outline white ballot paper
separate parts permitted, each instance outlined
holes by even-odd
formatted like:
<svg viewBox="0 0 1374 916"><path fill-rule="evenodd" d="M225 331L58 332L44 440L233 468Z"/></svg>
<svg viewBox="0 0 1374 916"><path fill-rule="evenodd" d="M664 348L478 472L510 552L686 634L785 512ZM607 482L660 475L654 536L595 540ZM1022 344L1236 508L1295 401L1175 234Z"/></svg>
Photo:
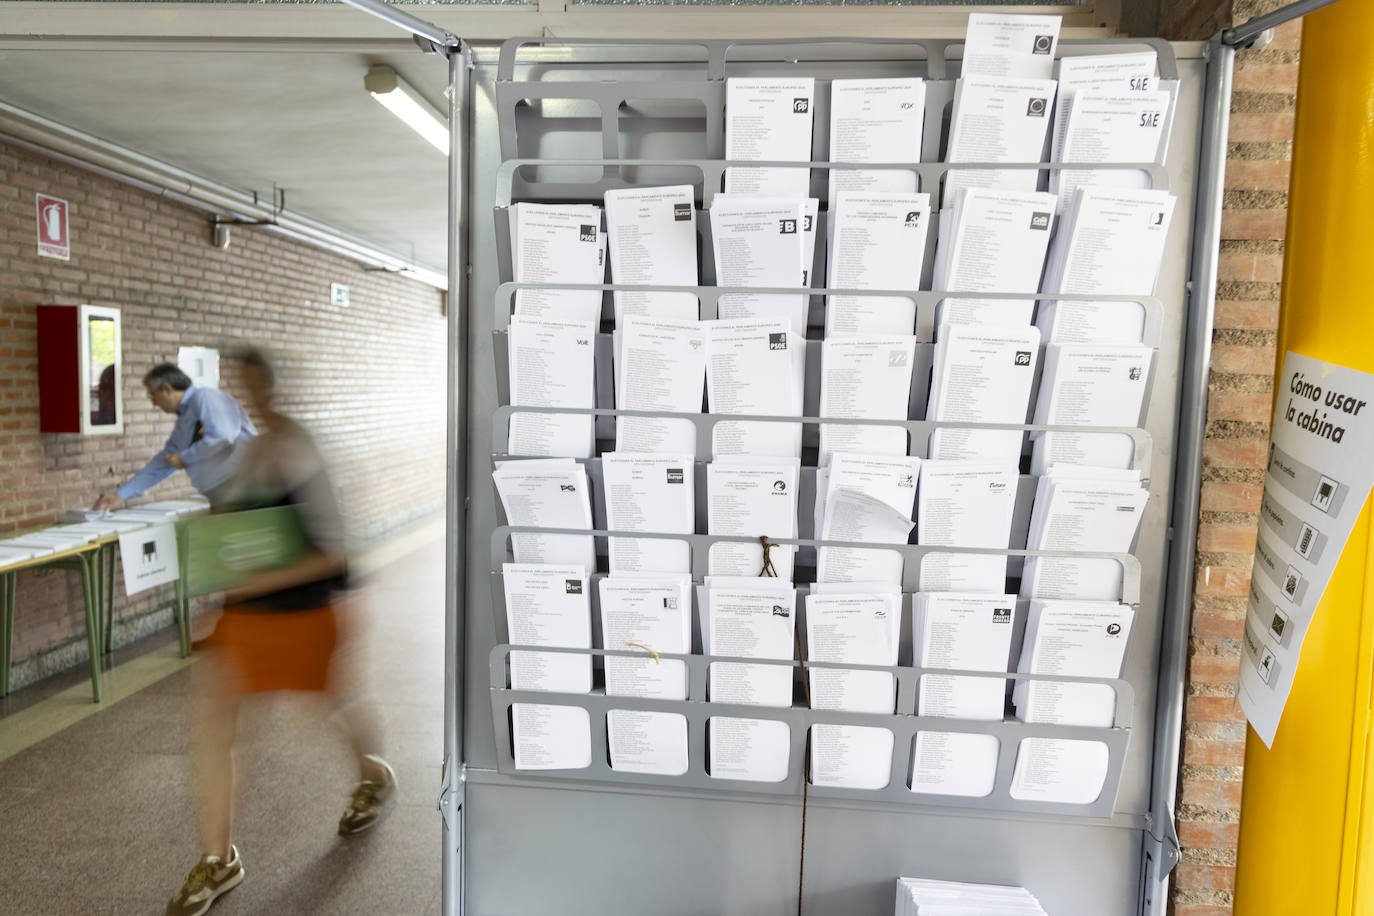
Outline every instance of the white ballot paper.
<svg viewBox="0 0 1374 916"><path fill-rule="evenodd" d="M1158 157L1162 138L1166 131L1172 96L1168 90L1133 92L1122 89L1087 88L1077 92L1063 138L1059 161L1072 164L1101 163L1154 163ZM1049 190L1060 195L1061 208L1078 187L1088 185L1142 189L1150 186L1149 173L1133 169L1051 170Z"/></svg>
<svg viewBox="0 0 1374 916"><path fill-rule="evenodd" d="M1013 77L1049 78L1053 72L1057 42L1063 17L1056 15L1025 15L975 12L969 15L961 71L962 76L977 75Z"/></svg>
<svg viewBox="0 0 1374 916"><path fill-rule="evenodd" d="M592 645L587 571L581 567L506 563L502 568L510 644L589 649ZM590 763L590 735L588 711L577 707L522 704L513 704L515 765L519 769L566 769L587 767ZM590 655L510 651L511 688L517 690L540 690L567 693L588 693L591 688L591 659Z"/></svg>
<svg viewBox="0 0 1374 916"><path fill-rule="evenodd" d="M723 287L797 287L802 285L811 264L810 251L805 250L805 214L803 200L716 195L712 203L710 214L717 285ZM805 337L809 296L804 294L734 293L719 296L718 315L720 319L773 319L785 321L792 332Z"/></svg>
<svg viewBox="0 0 1374 916"><path fill-rule="evenodd" d="M595 324L552 319L536 319L516 315L511 317L509 333L509 374L512 405L569 408L595 408ZM589 457L594 453L593 415L589 414L545 414L523 412L511 414L508 451L516 455L540 456Z"/></svg>
<svg viewBox="0 0 1374 916"><path fill-rule="evenodd" d="M584 468L570 459L502 461L492 473L509 524L513 526L535 526L553 528L591 529L593 525L588 479ZM577 564L590 573L596 570L594 540L592 536L528 533L512 534L514 555L516 563L561 564Z"/></svg>
<svg viewBox="0 0 1374 916"><path fill-rule="evenodd" d="M869 455L836 452L832 454L829 467L817 468L813 536L818 538L827 528L827 501L829 494L841 489L860 492L883 501L901 516L909 520L913 517L917 481L921 459L903 455ZM876 581L853 578L844 578L847 582Z"/></svg>
<svg viewBox="0 0 1374 916"><path fill-rule="evenodd" d="M914 662L917 667L996 672L1007 670L1016 596L1008 595L935 594L919 593L913 597L912 633ZM999 744L995 735L922 730L916 734L910 787L913 792L983 797L993 790ZM925 674L918 684L918 715L994 721L1001 721L1004 709L1005 681L993 678Z"/></svg>
<svg viewBox="0 0 1374 916"><path fill-rule="evenodd" d="M830 214L830 242L827 286L832 289L918 290L920 284L930 217L929 194L899 194L865 195L843 192L834 197ZM911 334L914 328L916 309L915 300L907 297L834 295L827 296L825 332L827 338L873 334Z"/></svg>
<svg viewBox="0 0 1374 916"><path fill-rule="evenodd" d="M824 340L822 348L821 396L820 415L824 418L844 419L855 418L906 421L908 416L916 339L914 335L868 335ZM904 427L821 423L819 464L828 464L830 454L837 451L877 454L907 455L907 431Z"/></svg>
<svg viewBox="0 0 1374 916"><path fill-rule="evenodd" d="M825 525L819 537L824 540L896 544L906 544L913 524L909 512L902 512L881 499L860 491L841 488L829 490L825 510ZM903 574L904 560L900 550L845 547L819 547L818 552L817 580L822 582L843 581L876 581L899 590Z"/></svg>
<svg viewBox="0 0 1374 916"><path fill-rule="evenodd" d="M781 659L794 658L795 590L777 580L771 585L708 588L709 643L704 647L709 655ZM786 777L789 755L790 730L786 722L772 720L714 716L709 719L710 773L712 777L777 783ZM708 674L708 701L778 707L792 706L793 667L786 665L755 665L733 662L712 662Z"/></svg>
<svg viewBox="0 0 1374 916"><path fill-rule="evenodd" d="M901 592L877 594L811 595L807 596L807 655L810 662L896 666L898 658L898 630L901 618ZM894 736L888 728L819 724L812 726L811 780L813 784L878 790L889 783ZM811 708L889 714L895 709L895 677L888 672L809 667L808 674Z"/></svg>
<svg viewBox="0 0 1374 916"><path fill-rule="evenodd" d="M941 325L934 352L934 365L926 417L927 421L1018 424L1026 422L1041 333L1033 326L963 325ZM928 457L936 459L999 461L1015 466L1019 464L1024 433L1017 430L978 430L963 428L940 428L931 433Z"/></svg>
<svg viewBox="0 0 1374 916"><path fill-rule="evenodd" d="M1167 191L1080 187L1074 195L1050 251L1042 292L1056 294L1150 295L1154 293L1175 200ZM1040 302L1035 319L1045 343L1110 343L1141 344L1145 334L1145 308L1137 302L1079 300L1048 300Z"/></svg>
<svg viewBox="0 0 1374 916"><path fill-rule="evenodd" d="M814 78L727 78L726 85L725 159L731 160L810 161L812 145L812 102L814 95ZM757 168L731 167L725 171L725 192L762 196L804 198L809 196L809 168Z"/></svg>
<svg viewBox="0 0 1374 916"><path fill-rule="evenodd" d="M836 79L831 82L829 160L833 163L899 163L920 161L925 111L926 88L923 79ZM829 173L829 201L832 214L839 194L847 193L870 196L911 194L918 190L916 172L897 169L832 169Z"/></svg>
<svg viewBox="0 0 1374 916"><path fill-rule="evenodd" d="M711 413L788 417L798 417L802 414L805 376L805 342L780 320L706 320L707 340L707 400ZM713 456L779 455L801 457L802 424L761 421L717 422L713 429Z"/></svg>
<svg viewBox="0 0 1374 916"><path fill-rule="evenodd" d="M1034 293L1039 291L1055 205L1055 196L1040 192L999 189L969 189L958 192L942 217L933 281L934 289L962 292ZM942 300L937 306L936 324L1030 324L1033 301L962 298Z"/></svg>
<svg viewBox="0 0 1374 916"><path fill-rule="evenodd" d="M1098 344L1053 344L1046 346L1034 422L1040 425L1105 426L1132 427L1139 425L1154 351L1149 346ZM1060 432L1042 433L1034 437L1031 472L1040 475L1058 464L1065 464L1125 469L1131 467L1135 447L1128 434Z"/></svg>
<svg viewBox="0 0 1374 916"><path fill-rule="evenodd" d="M1006 549L1009 545L1018 478L1016 465L1007 463L926 460L921 463L917 518L917 541L921 546L950 546ZM919 586L923 592L947 592L1001 593L1006 585L1007 556L960 553L929 553L923 559Z"/></svg>
<svg viewBox="0 0 1374 916"><path fill-rule="evenodd" d="M1259 515L1261 522L1242 645L1239 694L1242 707L1260 739L1271 747L1299 666L1303 642L1374 483L1374 429L1367 411L1374 400L1374 375L1289 352L1285 354L1279 378L1267 472ZM1327 639L1354 639L1354 634L1328 628ZM1346 557L1355 564L1364 563L1362 542L1359 555Z"/></svg>
<svg viewBox="0 0 1374 916"><path fill-rule="evenodd" d="M1056 87L1054 79L966 76L957 80L946 161L950 163L968 162L989 163L1038 163L1042 160ZM1035 191L1039 173L1035 168L1003 169L952 170L946 173L943 201L949 202L956 190L974 187Z"/></svg>
<svg viewBox="0 0 1374 916"><path fill-rule="evenodd" d="M1120 472L1110 477L1103 469L1058 465L1038 479L1026 548L1031 550L1129 553L1150 493L1140 485L1139 471ZM1025 563L1020 594L1032 598L1117 601L1121 598L1123 570L1120 561L1105 557L1028 557Z"/></svg>
<svg viewBox="0 0 1374 916"><path fill-rule="evenodd" d="M687 670L683 660L657 658L653 653L689 654L691 647L691 577L619 578L614 576L599 580L602 642L607 649L643 649L644 658L605 657L606 695L613 696L649 697L673 700L687 699ZM687 720L682 714L652 711L611 709L607 714L608 746L613 770L680 775L688 769Z"/></svg>
<svg viewBox="0 0 1374 916"><path fill-rule="evenodd" d="M694 191L691 185L609 190L604 194L612 282L622 285L695 286L698 282ZM700 317L699 303L694 293L617 291L613 294L616 327L621 327L626 315L684 320L694 320Z"/></svg>
<svg viewBox="0 0 1374 916"><path fill-rule="evenodd" d="M616 357L616 404L623 410L681 413L699 413L702 406L706 360L706 334L704 326L696 320L680 321L665 319L627 318L620 331ZM619 416L617 420L617 450L625 452L682 452L695 455L697 433L694 425L686 419Z"/></svg>
<svg viewBox="0 0 1374 916"><path fill-rule="evenodd" d="M1058 90L1054 117L1051 162L1069 161L1061 157L1064 135L1077 93L1082 89L1101 88L1135 91L1149 91L1161 88L1155 75L1157 68L1157 54L1153 50L1140 52L1064 57L1056 62L1055 73L1058 83Z"/></svg>
<svg viewBox="0 0 1374 916"><path fill-rule="evenodd" d="M1105 678L1119 678L1133 620L1133 609L1118 602L1031 601L1025 633L1017 669L1020 673ZM1111 685L1018 679L1012 693L1019 719L1032 723L1111 728L1115 721L1116 691Z"/></svg>
<svg viewBox="0 0 1374 916"><path fill-rule="evenodd" d="M695 529L694 462L689 454L668 455L633 453L608 453L601 457L608 530L693 534ZM608 537L609 569L612 576L691 573L690 548L686 541L651 538Z"/></svg>
<svg viewBox="0 0 1374 916"><path fill-rule="evenodd" d="M1104 742L1070 739L1048 738L1023 738L1020 743L1010 791L1011 797L1018 800L1079 804L1089 804L1097 800L1105 783L1109 761L1108 747Z"/></svg>
<svg viewBox="0 0 1374 916"><path fill-rule="evenodd" d="M898 879L895 916L1047 916L1038 901L1024 887L952 882L903 877Z"/></svg>
<svg viewBox="0 0 1374 916"><path fill-rule="evenodd" d="M537 283L602 284L605 279L605 234L601 231L602 217L601 208L593 205L548 205L533 203L513 203L510 208L513 277L516 283ZM515 292L515 314L526 317L560 319L600 325L602 294L596 290L521 289Z"/></svg>
<svg viewBox="0 0 1374 916"><path fill-rule="evenodd" d="M764 566L763 545L756 540L763 535L773 540L797 537L797 499L799 460L792 458L739 459L731 462L716 461L708 465L708 533L714 535L733 535L754 538L753 542L726 542L712 544L709 555L710 574L718 576L759 576ZM769 550L769 557L779 579L791 581L793 575L794 545L772 545Z"/></svg>

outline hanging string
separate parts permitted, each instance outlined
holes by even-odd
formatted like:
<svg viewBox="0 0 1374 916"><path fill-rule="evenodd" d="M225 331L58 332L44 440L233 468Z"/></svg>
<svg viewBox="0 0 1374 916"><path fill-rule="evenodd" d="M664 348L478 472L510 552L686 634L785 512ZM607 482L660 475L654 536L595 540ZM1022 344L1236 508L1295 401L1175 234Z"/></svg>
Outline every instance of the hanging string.
<svg viewBox="0 0 1374 916"><path fill-rule="evenodd" d="M762 549L762 565L759 577L772 577L776 578L778 575L771 558L771 550L775 545L769 543L767 536L759 536Z"/></svg>

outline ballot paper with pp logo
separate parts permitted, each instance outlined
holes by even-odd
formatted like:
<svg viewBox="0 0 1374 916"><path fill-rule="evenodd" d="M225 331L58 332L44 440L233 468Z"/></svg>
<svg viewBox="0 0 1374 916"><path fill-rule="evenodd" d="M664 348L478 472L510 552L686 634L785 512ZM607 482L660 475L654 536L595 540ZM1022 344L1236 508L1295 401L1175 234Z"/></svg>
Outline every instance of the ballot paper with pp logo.
<svg viewBox="0 0 1374 916"><path fill-rule="evenodd" d="M815 84L814 78L781 78L727 78L726 86L725 158L732 160L810 161ZM732 167L726 170L725 192L771 197L804 198L808 196L810 177L808 168L758 168Z"/></svg>

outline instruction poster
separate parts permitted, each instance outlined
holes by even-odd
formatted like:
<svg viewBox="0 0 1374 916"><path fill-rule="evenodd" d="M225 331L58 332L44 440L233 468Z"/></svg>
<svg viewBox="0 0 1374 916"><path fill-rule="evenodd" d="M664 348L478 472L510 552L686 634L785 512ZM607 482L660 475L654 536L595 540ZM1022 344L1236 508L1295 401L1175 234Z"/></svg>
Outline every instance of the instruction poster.
<svg viewBox="0 0 1374 916"><path fill-rule="evenodd" d="M1290 352L1286 353L1279 383L1246 620L1240 675L1240 701L1249 721L1266 746L1271 746L1289 695L1309 624L1374 482L1374 376Z"/></svg>
<svg viewBox="0 0 1374 916"><path fill-rule="evenodd" d="M126 591L126 595L132 595L158 585L176 580L178 576L177 546L174 526L167 524L153 526L121 535L119 541Z"/></svg>

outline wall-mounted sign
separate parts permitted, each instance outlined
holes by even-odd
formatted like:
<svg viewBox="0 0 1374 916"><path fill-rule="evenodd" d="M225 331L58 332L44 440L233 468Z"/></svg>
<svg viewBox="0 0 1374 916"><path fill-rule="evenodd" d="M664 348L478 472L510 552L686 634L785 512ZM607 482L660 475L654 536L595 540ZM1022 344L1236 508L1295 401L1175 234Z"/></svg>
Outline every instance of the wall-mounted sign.
<svg viewBox="0 0 1374 916"><path fill-rule="evenodd" d="M1369 459L1374 447L1374 376L1289 352L1285 356L1276 404L1244 634L1240 676L1240 700L1249 722L1266 745L1271 747L1294 680L1305 634L1374 482L1374 466Z"/></svg>
<svg viewBox="0 0 1374 916"><path fill-rule="evenodd" d="M70 260L70 245L68 211L67 201L40 193L36 195L38 255L45 257L66 260Z"/></svg>
<svg viewBox="0 0 1374 916"><path fill-rule="evenodd" d="M220 379L218 350L212 348L183 346L178 349L177 366L190 377L193 385L200 387L218 388Z"/></svg>

